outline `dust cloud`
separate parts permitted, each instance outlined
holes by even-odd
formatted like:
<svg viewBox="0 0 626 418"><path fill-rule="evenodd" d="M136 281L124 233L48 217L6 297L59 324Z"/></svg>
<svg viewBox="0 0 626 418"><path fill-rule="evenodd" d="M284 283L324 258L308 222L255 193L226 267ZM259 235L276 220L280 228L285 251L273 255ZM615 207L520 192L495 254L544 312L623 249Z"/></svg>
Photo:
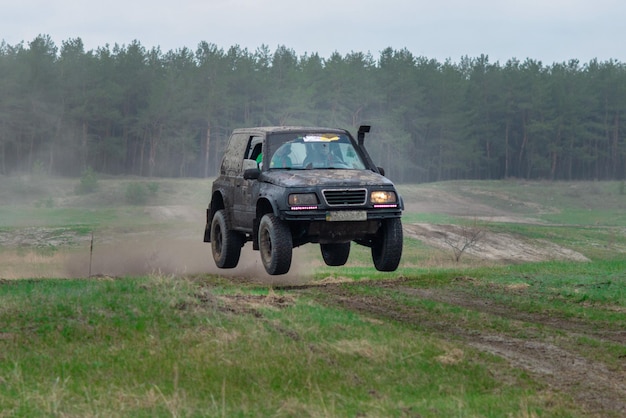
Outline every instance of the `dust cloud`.
<svg viewBox="0 0 626 418"><path fill-rule="evenodd" d="M166 235L151 235L129 238L122 241L93 241L93 252L90 241L81 242L77 247L59 250L49 255L33 249L6 249L0 252L0 279L43 278L84 278L101 276L112 277L144 276L154 274L180 276L205 274L239 278L251 282L273 285L293 285L305 283L313 279L310 258L307 254L310 249L298 248L294 250L291 270L287 275L271 276L265 272L258 251L253 251L250 243L244 245L238 267L231 269L218 269L211 256L211 245L198 239L184 238L173 238Z"/></svg>
<svg viewBox="0 0 626 418"><path fill-rule="evenodd" d="M117 277L155 274L172 275L188 275L207 274L241 278L253 282L279 285L304 283L312 279L311 269L305 267L309 262L304 249L294 249L292 267L289 273L281 276L271 276L265 272L258 251L252 250L252 243L244 245L238 267L231 269L221 269L216 266L211 256L211 245L198 239L173 238L161 235L150 235L145 237L135 237L123 242L109 243L95 243L91 255L89 248L71 255L65 262L65 277L89 277L91 267L91 276L112 276Z"/></svg>
<svg viewBox="0 0 626 418"><path fill-rule="evenodd" d="M240 278L246 281L280 285L300 284L312 280L311 263L319 262L319 251L314 245L294 249L292 267L288 274L277 276L268 275L263 267L258 250L253 252L251 243L245 243L239 264L235 269L218 269L211 256L211 245L202 241L205 225L206 195L211 183L203 180L180 180L158 179L158 196L144 207L129 206L125 199L128 184L142 179L104 179L98 181L98 191L88 194L77 194L76 189L79 180L25 174L12 176L0 176L0 279L45 278L84 278L99 276L121 277L157 274L170 275L216 275ZM88 213L93 210L103 211L110 207L115 214L111 221L107 218L101 226ZM91 235L79 230L84 224L94 227L93 242ZM72 213L78 213L80 219L74 219ZM134 225L135 219L142 223Z"/></svg>

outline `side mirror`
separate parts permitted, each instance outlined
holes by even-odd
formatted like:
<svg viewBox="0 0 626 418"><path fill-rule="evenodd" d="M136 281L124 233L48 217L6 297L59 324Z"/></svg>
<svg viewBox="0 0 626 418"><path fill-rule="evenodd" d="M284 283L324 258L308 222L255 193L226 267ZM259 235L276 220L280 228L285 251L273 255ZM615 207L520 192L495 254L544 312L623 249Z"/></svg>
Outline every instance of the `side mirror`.
<svg viewBox="0 0 626 418"><path fill-rule="evenodd" d="M260 170L256 161L251 159L243 159L243 178L247 180L251 179L256 180L260 175Z"/></svg>
<svg viewBox="0 0 626 418"><path fill-rule="evenodd" d="M256 180L260 177L261 171L257 168L249 168L251 169L246 169L243 174L243 178L246 180Z"/></svg>
<svg viewBox="0 0 626 418"><path fill-rule="evenodd" d="M385 172L384 168L380 167L377 167L378 172L383 176L385 176Z"/></svg>

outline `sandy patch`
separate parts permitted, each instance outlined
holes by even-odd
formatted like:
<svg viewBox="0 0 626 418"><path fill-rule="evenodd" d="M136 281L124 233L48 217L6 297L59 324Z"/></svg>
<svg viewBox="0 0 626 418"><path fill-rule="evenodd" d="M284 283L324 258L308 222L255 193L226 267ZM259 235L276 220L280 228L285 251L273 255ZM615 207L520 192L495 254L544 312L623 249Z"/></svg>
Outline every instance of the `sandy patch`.
<svg viewBox="0 0 626 418"><path fill-rule="evenodd" d="M481 259L493 261L518 262L532 262L556 260L589 261L587 257L575 251L544 240L531 240L504 233L495 233L483 230L476 242L464 251L465 255ZM404 230L407 236L417 239L430 246L453 252L454 248L462 248L468 237L469 228L475 228L455 225L443 225L420 223L404 225Z"/></svg>

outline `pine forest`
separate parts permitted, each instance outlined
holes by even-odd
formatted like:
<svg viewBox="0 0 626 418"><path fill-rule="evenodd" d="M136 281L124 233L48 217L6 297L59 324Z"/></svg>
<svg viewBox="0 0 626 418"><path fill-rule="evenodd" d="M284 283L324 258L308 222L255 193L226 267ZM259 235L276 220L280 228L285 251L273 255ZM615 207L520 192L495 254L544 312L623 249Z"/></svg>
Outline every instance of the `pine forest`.
<svg viewBox="0 0 626 418"><path fill-rule="evenodd" d="M355 134L360 124L373 126L365 143L378 166L384 167L389 178L403 184L463 179L623 180L626 174L626 66L618 61L580 63L576 58L567 62L546 64L529 58L490 63L488 56L468 57L442 62L389 47L375 56L369 52L335 53L326 58L314 53L300 56L285 45L272 50L263 44L253 52L235 45L224 49L209 42L200 42L195 50L186 48L165 52L157 48L147 49L138 41L86 51L80 38L65 40L58 47L50 37L42 34L33 40L16 45L0 44L0 176L40 170L50 175L79 176L87 169L107 175L130 175L150 177L213 177L217 173L224 146L233 128L270 125L303 125L345 128Z"/></svg>

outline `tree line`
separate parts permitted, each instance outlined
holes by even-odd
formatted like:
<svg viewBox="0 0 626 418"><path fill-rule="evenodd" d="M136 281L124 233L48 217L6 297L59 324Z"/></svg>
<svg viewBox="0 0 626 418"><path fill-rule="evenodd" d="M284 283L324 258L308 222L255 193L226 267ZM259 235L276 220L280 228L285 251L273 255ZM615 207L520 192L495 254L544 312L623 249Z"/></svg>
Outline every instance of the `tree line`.
<svg viewBox="0 0 626 418"><path fill-rule="evenodd" d="M532 59L492 63L486 56L442 62L418 56L405 49L384 49L376 59L369 53L332 54L326 59L315 53L298 56L293 50L281 45L273 51L263 44L253 52L235 45L226 49L201 41L195 51L185 48L163 52L158 48L146 49L139 41L87 50L80 38L65 40L58 48L48 35L41 35L26 44L0 44L0 175L28 171L36 167L53 175L77 176L89 168L103 174L178 177L208 177L216 175L224 147L232 128L262 125L306 125L340 127L354 131L363 123L374 127L365 142L376 163L384 167L389 177L399 182L425 182L455 179L493 179L512 178L566 180L626 178L626 127L622 120L626 113L626 73L624 64L614 61L581 63L577 60L547 65Z"/></svg>

